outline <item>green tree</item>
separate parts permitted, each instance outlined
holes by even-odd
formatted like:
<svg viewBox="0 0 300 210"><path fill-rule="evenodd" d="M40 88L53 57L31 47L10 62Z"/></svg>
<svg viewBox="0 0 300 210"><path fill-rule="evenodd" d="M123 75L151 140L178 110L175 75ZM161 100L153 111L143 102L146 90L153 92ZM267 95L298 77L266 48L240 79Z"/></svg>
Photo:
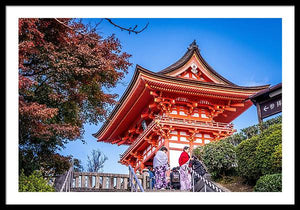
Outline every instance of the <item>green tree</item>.
<svg viewBox="0 0 300 210"><path fill-rule="evenodd" d="M225 141L234 145L235 146L236 146L246 139L249 139L254 136L258 135L266 130L271 126L275 124L280 124L282 121L282 116L280 115L278 116L270 119L260 124L254 125L241 129L241 131L226 138L221 140L221 141Z"/></svg>
<svg viewBox="0 0 300 210"><path fill-rule="evenodd" d="M282 171L282 144L278 144L280 145L275 146L274 151L271 156L272 170L272 171L276 171L278 172Z"/></svg>
<svg viewBox="0 0 300 210"><path fill-rule="evenodd" d="M43 178L42 173L39 171L34 171L31 175L27 176L24 173L22 169L20 176L19 177L19 192L54 192L55 190L53 186L51 186L48 184L49 180Z"/></svg>
<svg viewBox="0 0 300 210"><path fill-rule="evenodd" d="M235 146L239 145L242 141L246 139L246 138L245 134L244 136L242 132L238 133L237 133L225 138L219 141L223 141L231 144L234 146Z"/></svg>
<svg viewBox="0 0 300 210"><path fill-rule="evenodd" d="M73 158L73 168L75 172L83 172L84 168L82 165L81 160L77 159L78 158Z"/></svg>
<svg viewBox="0 0 300 210"><path fill-rule="evenodd" d="M256 148L261 138L257 135L250 138L242 142L236 147L237 163L238 166L237 169L239 176L240 176L247 179L249 183L255 183L258 178L259 178L261 174L258 166L256 160Z"/></svg>
<svg viewBox="0 0 300 210"><path fill-rule="evenodd" d="M274 161L273 159L276 152L278 153L278 151L281 148L276 147L282 143L282 133L281 124L277 124L279 125L274 125L269 128L270 129L275 131L270 132L272 133L266 132L269 134L264 133L264 137L259 143L256 149L256 161L260 168L261 172L263 175L277 173L281 173L281 165L277 166L279 167L274 167Z"/></svg>
<svg viewBox="0 0 300 210"><path fill-rule="evenodd" d="M236 156L235 149L233 145L224 141L216 141L205 145L200 149L196 149L200 151L194 151L194 154L198 154L197 156L201 158L206 166L213 177L213 178L217 178L223 176L233 168L236 166Z"/></svg>
<svg viewBox="0 0 300 210"><path fill-rule="evenodd" d="M241 130L242 134L246 137L246 139L252 138L251 137L259 134L259 126L257 125L252 125L254 126L250 126L246 128L242 129Z"/></svg>
<svg viewBox="0 0 300 210"><path fill-rule="evenodd" d="M279 146L281 143L281 134L282 132L280 123L271 125L261 133L241 142L236 148L236 152L238 165L238 169L239 175L247 179L251 183L255 183L261 175L276 173L281 173L281 147Z"/></svg>

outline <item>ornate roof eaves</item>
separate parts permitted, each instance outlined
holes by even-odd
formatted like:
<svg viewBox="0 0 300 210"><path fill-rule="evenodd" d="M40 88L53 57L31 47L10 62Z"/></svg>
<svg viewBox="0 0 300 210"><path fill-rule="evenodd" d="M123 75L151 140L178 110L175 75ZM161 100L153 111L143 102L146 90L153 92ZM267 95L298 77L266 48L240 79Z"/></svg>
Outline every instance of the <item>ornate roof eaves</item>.
<svg viewBox="0 0 300 210"><path fill-rule="evenodd" d="M96 133L92 134L95 138L98 138L100 134L108 125L111 120L115 114L119 109L122 106L123 102L131 91L131 90L136 82L138 77L141 72L140 70L143 70L144 68L138 65L136 65L135 71L131 80L127 88L121 97L119 101L116 106L115 106L110 114L107 119L101 127Z"/></svg>
<svg viewBox="0 0 300 210"><path fill-rule="evenodd" d="M107 119L102 126L96 133L92 134L95 138L98 138L100 134L109 124L111 120L122 105L124 101L127 97L131 91L137 80L141 74L145 74L149 76L164 79L175 81L179 82L183 84L190 84L192 83L196 85L200 85L220 87L237 89L252 90L262 90L270 87L270 84L266 85L258 86L254 86L250 87L234 85L227 85L214 83L210 83L198 81L189 80L182 78L169 76L158 72L156 73L149 70L137 64L136 65L136 66L134 74L127 88L120 99L119 102L114 108Z"/></svg>
<svg viewBox="0 0 300 210"><path fill-rule="evenodd" d="M204 86L212 86L219 87L236 89L253 90L260 90L271 87L270 86L270 84L258 86L248 86L230 85L214 83L211 83L194 80L184 79L186 78L175 77L167 75L154 72L142 67L138 65L136 66L138 72L141 73L147 74L147 75L152 77L166 79L172 81L176 81L182 83L199 85Z"/></svg>

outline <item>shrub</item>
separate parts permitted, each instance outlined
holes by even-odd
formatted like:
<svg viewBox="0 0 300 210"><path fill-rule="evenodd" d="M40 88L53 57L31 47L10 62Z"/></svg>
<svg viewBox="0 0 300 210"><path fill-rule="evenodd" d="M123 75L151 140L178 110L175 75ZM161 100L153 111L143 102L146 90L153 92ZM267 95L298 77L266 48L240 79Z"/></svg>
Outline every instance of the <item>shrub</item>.
<svg viewBox="0 0 300 210"><path fill-rule="evenodd" d="M240 133L233 135L217 142L212 142L203 146L196 148L193 152L198 158L202 160L207 167L213 178L218 178L226 173L227 174L232 173L245 178L247 182L254 185L260 176L268 174L281 173L282 157L282 148L281 125L282 117L280 116L264 122L260 125L251 126L242 130ZM233 167L236 163L238 167Z"/></svg>
<svg viewBox="0 0 300 210"><path fill-rule="evenodd" d="M276 171L280 172L282 169L282 144L280 144L276 146L275 149L274 154L273 152L271 156L272 168L275 172Z"/></svg>
<svg viewBox="0 0 300 210"><path fill-rule="evenodd" d="M249 139L254 136L259 134L259 125L252 125L254 126L250 126L246 128L242 129L241 130L242 135L243 135L247 138L245 139Z"/></svg>
<svg viewBox="0 0 300 210"><path fill-rule="evenodd" d="M271 125L267 128L263 130L263 132L259 135L263 138L270 136L274 131L278 131L279 129L281 132L282 126L282 125L280 122L279 124L275 124Z"/></svg>
<svg viewBox="0 0 300 210"><path fill-rule="evenodd" d="M233 145L233 146L237 146L239 144L244 140L247 138L241 133L237 133L235 134L234 134L219 141L224 141Z"/></svg>
<svg viewBox="0 0 300 210"><path fill-rule="evenodd" d="M276 117L268 120L259 124L254 125L241 129L242 130L238 133L232 135L220 141L226 141L236 146L243 141L252 137L258 135L267 130L272 126L277 124L281 124L282 120L282 116L280 115Z"/></svg>
<svg viewBox="0 0 300 210"><path fill-rule="evenodd" d="M49 185L47 180L42 177L42 173L41 172L36 170L29 176L25 176L23 171L22 170L19 179L19 192L53 192L55 191L54 187L53 187Z"/></svg>
<svg viewBox="0 0 300 210"><path fill-rule="evenodd" d="M272 153L276 152L276 148L282 141L282 135L281 126L280 124L275 126L271 126L267 131L263 133L263 137L259 143L256 149L256 160L258 165L259 165L262 175L278 173L281 173L281 166L277 167L274 167L274 155L277 155ZM277 148L277 150L279 149L281 148ZM277 151L277 153L279 152L281 151ZM279 156L276 157L279 158Z"/></svg>
<svg viewBox="0 0 300 210"><path fill-rule="evenodd" d="M266 175L262 176L258 179L256 184L254 188L254 191L257 192L281 192L282 190L282 175L280 174L273 174L269 175Z"/></svg>
<svg viewBox="0 0 300 210"><path fill-rule="evenodd" d="M275 124L281 124L282 122L282 116L280 115L276 117L268 120L264 122L263 122L261 126L263 130L267 129L271 126Z"/></svg>
<svg viewBox="0 0 300 210"><path fill-rule="evenodd" d="M200 159L202 159L204 163L207 167L213 178L216 178L224 175L232 169L236 164L236 155L234 146L232 144L222 141L218 141L216 142L212 142L203 146L203 147L199 149L200 157ZM198 152L193 152L196 153Z"/></svg>
<svg viewBox="0 0 300 210"><path fill-rule="evenodd" d="M192 155L194 155L199 159L203 161L202 156L204 146L198 146L198 147L194 149L192 153L194 154Z"/></svg>
<svg viewBox="0 0 300 210"><path fill-rule="evenodd" d="M281 172L281 147L276 148L281 142L281 124L275 124L271 125L260 134L243 141L236 147L236 151L238 167L238 172L240 176L246 178L248 182L255 182L261 175L277 173Z"/></svg>
<svg viewBox="0 0 300 210"><path fill-rule="evenodd" d="M237 170L239 175L240 176L247 179L249 182L255 181L259 178L260 174L260 171L258 166L256 162L256 156L255 151L256 153L256 148L260 140L259 136L253 136L253 137L242 142L236 147L237 164L238 164Z"/></svg>

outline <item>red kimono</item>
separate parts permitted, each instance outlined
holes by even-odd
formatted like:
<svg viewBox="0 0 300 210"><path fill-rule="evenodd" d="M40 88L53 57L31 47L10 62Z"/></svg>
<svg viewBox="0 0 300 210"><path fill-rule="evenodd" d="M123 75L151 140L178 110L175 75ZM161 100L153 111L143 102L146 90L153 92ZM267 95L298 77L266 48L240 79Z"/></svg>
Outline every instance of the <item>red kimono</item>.
<svg viewBox="0 0 300 210"><path fill-rule="evenodd" d="M187 152L183 151L180 156L179 159L179 165L181 166L187 162L188 160L189 162L189 158L190 158Z"/></svg>

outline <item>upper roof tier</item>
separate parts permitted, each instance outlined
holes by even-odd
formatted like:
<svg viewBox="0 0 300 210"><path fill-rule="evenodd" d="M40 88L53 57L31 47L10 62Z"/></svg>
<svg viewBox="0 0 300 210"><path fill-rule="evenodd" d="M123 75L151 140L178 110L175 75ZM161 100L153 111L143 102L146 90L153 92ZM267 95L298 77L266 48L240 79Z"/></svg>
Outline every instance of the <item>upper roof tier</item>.
<svg viewBox="0 0 300 210"><path fill-rule="evenodd" d="M224 112L228 117L216 120L228 123L233 120L253 104L248 98L252 95L260 91L269 87L271 85L253 86L239 86L229 81L220 75L211 67L207 63L200 54L197 44L194 40L188 48L187 52L178 61L166 68L158 72L154 72L137 65L132 79L129 85L117 104L112 111L106 122L103 125L93 136L99 139L97 141L114 142L114 139L119 138L123 132L127 130L130 125L138 118L145 107L154 99L150 94L150 89L172 94L179 95L192 96L200 99L204 97L214 100L225 100L237 103L244 103L244 107L237 107L234 113L227 111Z"/></svg>
<svg viewBox="0 0 300 210"><path fill-rule="evenodd" d="M195 40L189 45L187 52L186 50L186 52L178 61L164 69L156 73L159 74L171 76L180 77L188 79L192 79L201 81L206 82L211 82L215 83L231 85L232 86L237 86L216 72L204 59L201 55L197 44Z"/></svg>

